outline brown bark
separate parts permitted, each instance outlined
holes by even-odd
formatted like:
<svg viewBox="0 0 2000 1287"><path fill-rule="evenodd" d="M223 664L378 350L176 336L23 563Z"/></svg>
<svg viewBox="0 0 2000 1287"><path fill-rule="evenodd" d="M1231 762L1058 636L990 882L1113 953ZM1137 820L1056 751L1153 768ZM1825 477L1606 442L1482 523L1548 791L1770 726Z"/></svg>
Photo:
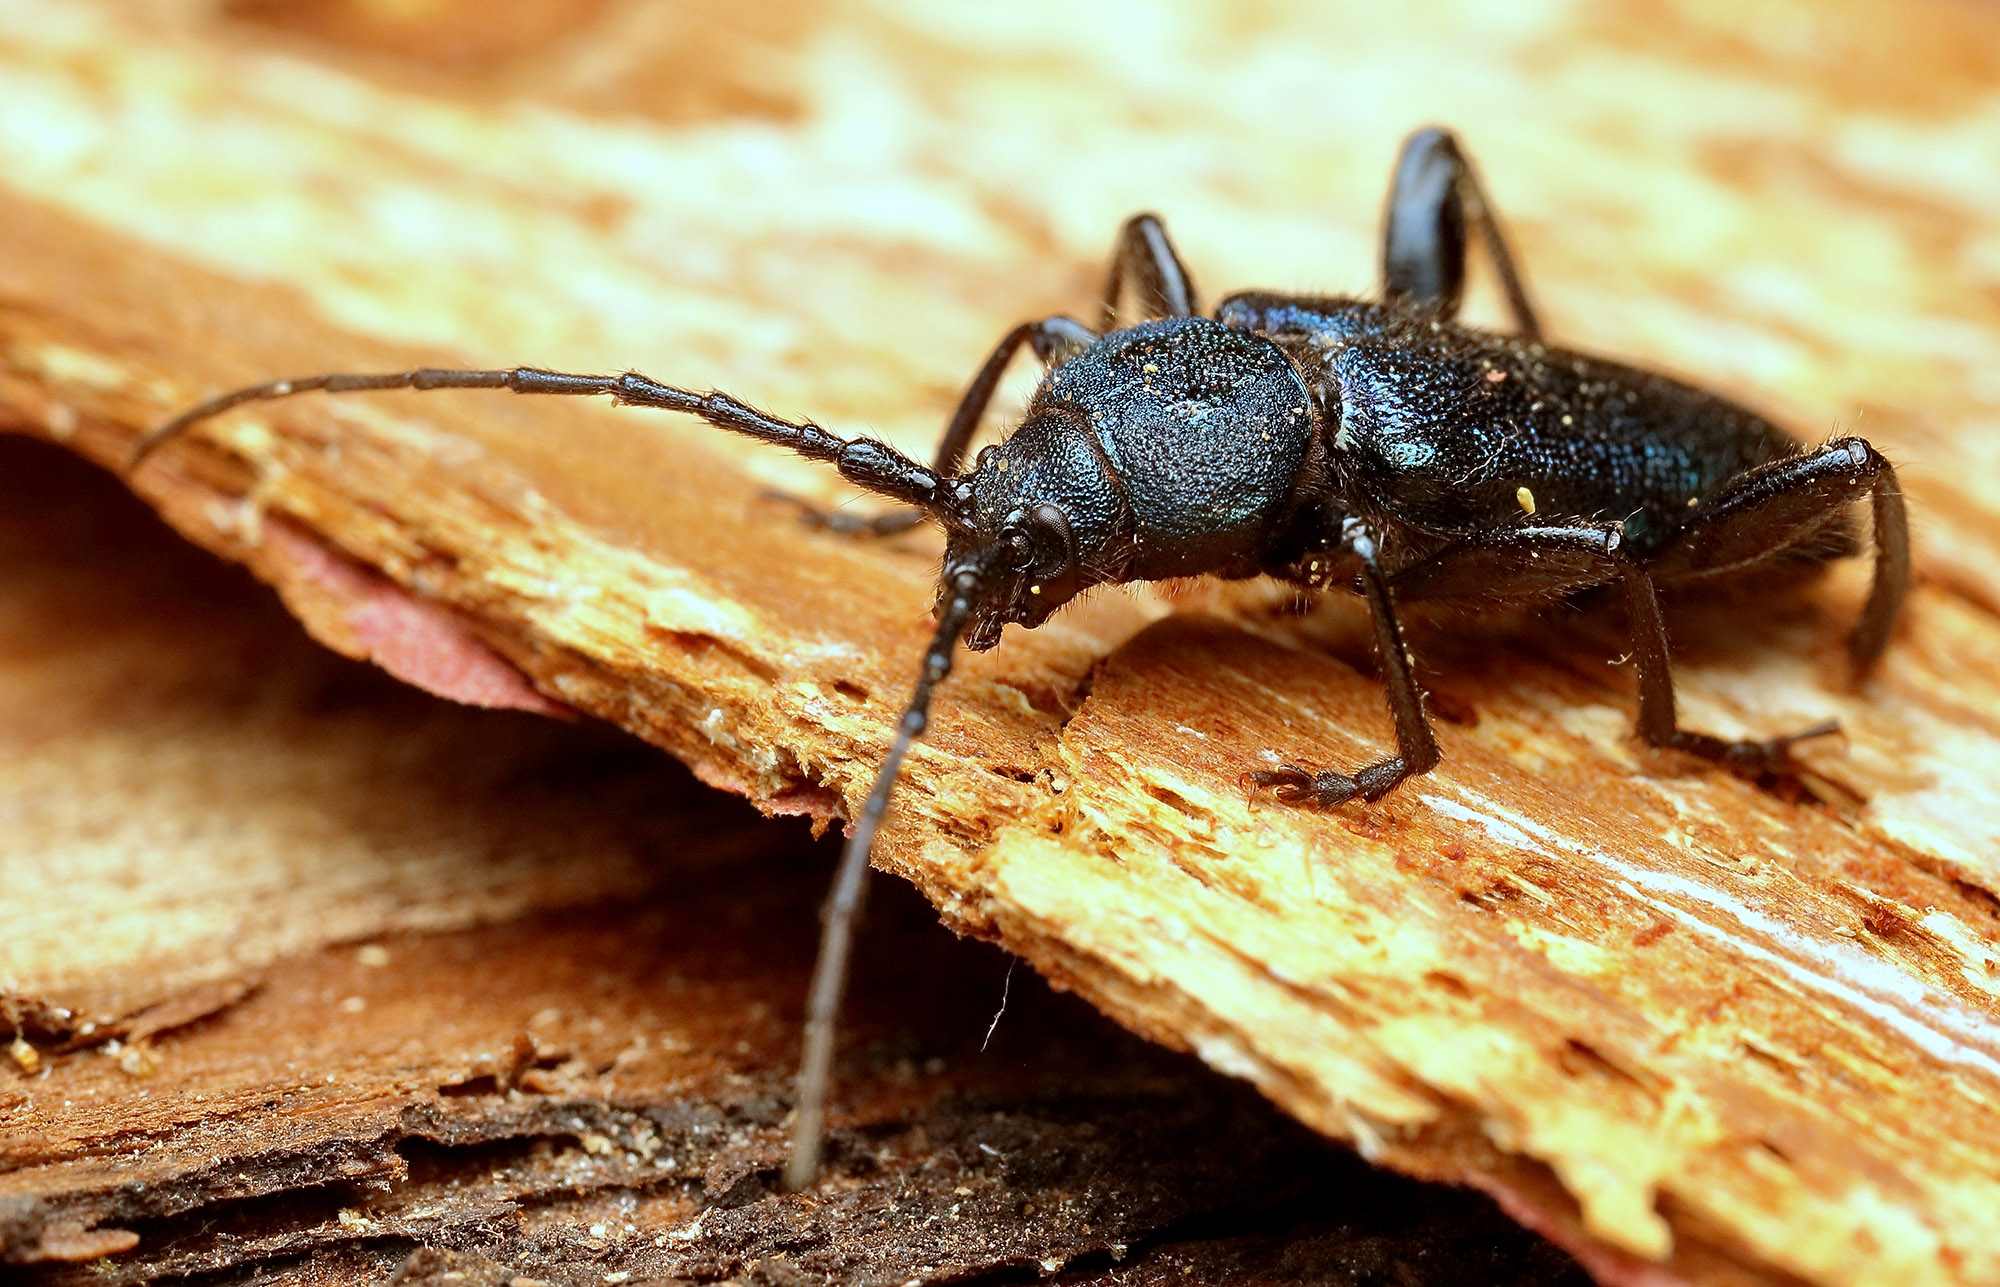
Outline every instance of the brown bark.
<svg viewBox="0 0 2000 1287"><path fill-rule="evenodd" d="M809 1196L776 1191L799 1021L830 845L699 785L664 757L611 729L452 706L311 645L262 588L178 541L110 479L52 448L13 439L0 453L0 801L9 905L7 967L31 1034L0 1087L0 1248L12 1276L43 1284L182 1280L337 1283L521 1274L563 1282L654 1279L898 1282L1052 1269L1067 1283L1324 1277L1352 1264L1419 1282L1580 1283L1577 1268L1474 1195L1384 1178L1192 1060L1152 1048L973 944L956 942L907 888L877 897L846 1045L829 1183Z"/></svg>
<svg viewBox="0 0 2000 1287"><path fill-rule="evenodd" d="M1939 2L1887 13L1767 7L1726 28L1668 9L1516 10L1504 28L1468 13L1151 15L1161 45L1079 15L979 37L899 14L696 21L644 6L601 6L563 37L396 48L367 9L246 7L111 21L93 4L0 28L0 121L16 121L0 215L0 396L18 424L107 462L173 407L249 378L454 357L649 371L920 446L984 344L1017 317L1086 307L1103 236L1129 205L1162 207L1208 285L1365 282L1375 205L1397 133L1434 116L1466 131L1560 335L1699 375L1806 428L1852 422L1905 467L1923 574L1902 636L1870 686L1848 689L1832 643L1857 601L1858 567L1786 599L1691 608L1675 620L1689 722L1765 734L1839 715L1849 746L1811 754L1867 804L1787 796L1633 747L1616 623L1566 612L1503 631L1440 621L1414 641L1445 712L1445 766L1376 807L1313 816L1245 797L1238 776L1268 752L1345 764L1381 744L1385 721L1351 604L1299 619L1263 589L1105 596L962 667L910 772L880 853L961 931L996 940L1133 1028L1250 1080L1299 1119L1398 1169L1479 1185L1612 1282L1974 1283L2000 1276L1994 1105L2000 1070L1993 777L2000 585L1991 472L1978 469L2000 309L1985 244L1984 102L2000 18ZM864 790L918 649L937 546L922 535L871 549L801 530L758 492L824 488L811 469L686 425L543 401L468 395L287 403L237 415L166 453L136 485L184 534L256 570L324 642L455 695L609 718L770 810L843 817ZM542 31L527 3L432 16L446 30Z"/></svg>

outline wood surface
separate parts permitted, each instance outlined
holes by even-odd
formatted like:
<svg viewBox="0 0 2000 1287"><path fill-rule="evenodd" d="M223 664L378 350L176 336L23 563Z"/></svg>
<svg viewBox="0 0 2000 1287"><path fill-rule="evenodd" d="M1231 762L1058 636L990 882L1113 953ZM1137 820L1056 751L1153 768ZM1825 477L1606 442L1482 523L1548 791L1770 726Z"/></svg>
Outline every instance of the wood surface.
<svg viewBox="0 0 2000 1287"><path fill-rule="evenodd" d="M1194 1060L1149 1046L980 945L954 939L907 886L877 891L840 1073L844 1097L825 1186L801 1196L777 1188L817 906L837 842L700 785L670 759L613 729L451 704L313 645L263 586L179 541L113 478L45 443L0 442L0 770L11 971L8 999L29 1030L0 1081L0 1247L9 1283L334 1283L629 1280L902 1282L1018 1277L1025 1266L1065 1284L1250 1283L1362 1273L1436 1287L1469 1281L1580 1287L1582 1271L1476 1194L1384 1176Z"/></svg>
<svg viewBox="0 0 2000 1287"><path fill-rule="evenodd" d="M1694 376L1814 436L1861 431L1900 464L1917 527L1919 585L1881 673L1853 688L1835 643L1860 601L1859 565L1791 595L1688 607L1674 618L1685 718L1699 728L1764 735L1839 716L1846 741L1807 752L1833 787L1781 792L1633 745L1631 675L1615 618L1567 608L1524 622L1425 621L1412 638L1440 712L1446 764L1377 806L1313 815L1247 795L1240 774L1274 756L1347 764L1381 747L1388 727L1356 605L1331 600L1306 617L1270 586L1105 594L961 667L907 776L878 855L961 932L996 941L1134 1030L1248 1080L1302 1122L1392 1168L1480 1187L1607 1283L1982 1283L2000 1279L2000 812L1994 808L2000 669L2000 493L1991 436L2000 330L2000 128L1992 124L2000 15L1976 6L1202 7L939 9L854 4L722 14L656 4L110 4L0 8L0 396L14 427L115 463L142 429L194 399L251 379L448 360L642 370L923 451L985 347L1018 318L1088 308L1115 223L1138 207L1162 212L1210 297L1234 286L1370 290L1379 199L1399 136L1427 120L1456 125L1478 159L1557 337ZM612 720L768 811L843 818L864 792L921 648L938 544L925 533L870 547L803 529L764 489L838 496L812 467L671 419L489 394L299 401L238 414L163 454L134 484L185 536L256 571L323 642L461 700ZM171 976L151 940L82 951L50 929L10 938L10 995L31 1033L167 1002L228 978L229 933L190 928ZM370 931L317 914L246 949L271 960ZM535 892L531 859L514 908L566 898ZM453 924L503 913L472 898Z"/></svg>

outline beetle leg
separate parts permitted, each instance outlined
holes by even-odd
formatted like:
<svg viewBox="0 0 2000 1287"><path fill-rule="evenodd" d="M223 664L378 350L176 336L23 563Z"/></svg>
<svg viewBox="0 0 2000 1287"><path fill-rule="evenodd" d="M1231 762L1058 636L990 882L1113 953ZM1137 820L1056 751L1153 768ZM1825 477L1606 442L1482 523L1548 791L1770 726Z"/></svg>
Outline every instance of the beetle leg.
<svg viewBox="0 0 2000 1287"><path fill-rule="evenodd" d="M1648 744L1701 756L1743 773L1791 773L1799 770L1789 751L1796 742L1837 732L1837 725L1827 721L1796 734L1764 740L1731 741L1679 727L1665 624L1659 608L1654 576L1627 551L1618 524L1511 529L1451 548L1398 573L1390 582L1399 598L1472 600L1554 594L1614 581L1620 582L1626 602L1639 681L1638 733Z"/></svg>
<svg viewBox="0 0 2000 1287"><path fill-rule="evenodd" d="M1509 528L1482 534L1478 538L1450 546L1393 574L1390 585L1399 601L1444 600L1492 605L1551 599L1618 579L1623 566L1617 554L1622 540L1617 524Z"/></svg>
<svg viewBox="0 0 2000 1287"><path fill-rule="evenodd" d="M967 387L937 448L933 470L942 478L955 474L1008 366L1024 345L1031 347L1045 368L1060 364L1097 338L1094 332L1075 319L1059 315L1015 326L996 346ZM917 526L924 519L921 510L897 509L873 515L859 515L837 510L827 510L784 492L770 491L765 497L796 506L807 524L844 535L882 537L895 535Z"/></svg>
<svg viewBox="0 0 2000 1287"><path fill-rule="evenodd" d="M1652 577L1637 565L1628 563L1622 582L1629 616L1633 652L1638 665L1639 701L1637 732L1650 745L1697 755L1743 773L1795 774L1800 768L1789 751L1796 742L1838 733L1838 722L1829 719L1798 733L1769 739L1731 741L1679 727L1667 637Z"/></svg>
<svg viewBox="0 0 2000 1287"><path fill-rule="evenodd" d="M1440 760L1440 752L1423 708L1422 695L1395 611L1389 582L1379 564L1374 537L1359 520L1348 520L1342 541L1347 551L1359 560L1362 591L1369 604L1375 628L1377 650L1383 665L1386 694L1396 729L1397 755L1359 769L1352 775L1289 764L1277 770L1252 771L1248 778L1255 786L1273 789L1280 801L1330 808L1356 798L1374 802L1408 777L1430 771Z"/></svg>
<svg viewBox="0 0 2000 1287"><path fill-rule="evenodd" d="M1847 436L1806 454L1774 461L1745 472L1716 495L1700 504L1671 542L1647 561L1654 578L1667 584L1725 574L1800 549L1838 522L1864 491L1871 492L1876 560L1870 595L1847 645L1856 667L1865 673L1883 651L1907 590L1909 575L1909 539L1905 509L1894 467L1865 440Z"/></svg>
<svg viewBox="0 0 2000 1287"><path fill-rule="evenodd" d="M1540 327L1502 232L1474 168L1449 131L1427 127L1412 134L1403 145L1388 201L1383 251L1384 297L1430 307L1447 320L1456 315L1463 293L1468 230L1475 227L1504 289L1517 329L1525 338L1539 338Z"/></svg>
<svg viewBox="0 0 2000 1287"><path fill-rule="evenodd" d="M1169 240L1162 219L1148 212L1132 216L1122 225L1115 245L1103 298L1102 325L1107 331L1116 327L1122 292L1129 286L1146 320L1191 315L1198 311L1196 291L1192 279Z"/></svg>

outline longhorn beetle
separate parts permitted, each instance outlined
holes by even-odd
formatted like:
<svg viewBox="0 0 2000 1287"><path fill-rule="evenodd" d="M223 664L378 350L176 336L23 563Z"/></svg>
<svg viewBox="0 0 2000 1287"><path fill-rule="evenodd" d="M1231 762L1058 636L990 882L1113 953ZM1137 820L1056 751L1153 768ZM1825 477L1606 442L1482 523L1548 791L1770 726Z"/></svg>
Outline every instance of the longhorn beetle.
<svg viewBox="0 0 2000 1287"><path fill-rule="evenodd" d="M1892 465L1866 441L1849 435L1811 449L1744 407L1671 378L1546 344L1477 173L1450 133L1426 128L1405 141L1388 196L1381 301L1250 292L1230 296L1204 317L1192 281L1155 215L1130 218L1116 241L1098 330L1060 315L1009 330L971 381L928 468L884 444L770 416L725 394L668 387L636 373L601 377L528 368L319 375L246 387L199 405L141 439L130 465L191 426L244 403L316 391L473 388L613 398L619 404L676 411L830 464L858 487L912 507L867 519L806 511L834 531L884 535L933 521L947 537L931 638L910 698L838 865L812 984L787 1184L804 1187L818 1171L835 1026L870 849L905 759L960 643L977 652L995 647L1007 622L1033 628L1088 586L1195 576L1274 576L1307 588L1340 587L1366 599L1393 721L1396 753L1348 772L1292 764L1247 775L1283 803L1325 808L1378 798L1441 759L1395 610L1399 602L1525 603L1615 585L1625 605L1638 672L1637 733L1650 745L1694 754L1748 775L1793 773L1793 744L1836 731L1832 721L1770 740L1731 741L1679 727L1658 590L1722 581L1756 569L1782 574L1859 551L1850 505L1870 493L1875 561L1872 587L1847 647L1859 673L1883 652L1907 587L1909 553L1905 512ZM962 469L965 452L1006 368L1025 346L1048 368L1019 427ZM1469 236L1475 231L1497 273L1515 324L1511 335L1457 325ZM1120 328L1120 303L1130 294L1144 318Z"/></svg>

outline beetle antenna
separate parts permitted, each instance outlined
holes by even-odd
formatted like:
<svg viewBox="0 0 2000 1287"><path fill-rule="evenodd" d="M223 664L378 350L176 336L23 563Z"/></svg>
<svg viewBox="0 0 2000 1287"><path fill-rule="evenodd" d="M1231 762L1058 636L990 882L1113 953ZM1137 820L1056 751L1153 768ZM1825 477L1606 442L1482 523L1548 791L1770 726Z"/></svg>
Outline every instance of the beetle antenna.
<svg viewBox="0 0 2000 1287"><path fill-rule="evenodd" d="M342 393L373 390L504 389L518 393L581 396L609 395L620 405L648 407L694 415L715 426L787 448L803 456L832 463L846 480L877 494L920 508L941 521L955 513L948 488L938 474L872 438L842 438L808 421L792 422L771 416L720 392L699 393L659 383L634 371L615 376L564 373L532 368L481 370L424 368L384 374L330 373L248 386L206 401L142 436L127 459L126 473L137 470L151 454L193 426L246 403L278 399L316 391Z"/></svg>
<svg viewBox="0 0 2000 1287"><path fill-rule="evenodd" d="M967 625L983 578L978 566L967 564L948 569L934 637L927 651L914 689L866 802L845 845L823 913L823 928L809 998L790 1154L784 1173L785 1187L798 1191L818 1179L837 1018L849 971L855 922L860 908L873 842L910 747L926 728L932 691L950 671L956 646Z"/></svg>

